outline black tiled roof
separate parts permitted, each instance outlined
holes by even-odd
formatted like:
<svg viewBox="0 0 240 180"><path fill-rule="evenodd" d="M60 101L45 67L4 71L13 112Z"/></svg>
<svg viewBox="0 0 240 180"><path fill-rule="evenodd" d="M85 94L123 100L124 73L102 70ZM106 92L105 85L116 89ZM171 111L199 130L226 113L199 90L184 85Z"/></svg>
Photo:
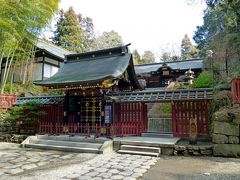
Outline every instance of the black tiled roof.
<svg viewBox="0 0 240 180"><path fill-rule="evenodd" d="M15 105L19 105L24 103L34 101L38 102L43 105L48 105L63 104L64 102L64 96L34 96L32 97L21 97L17 98L17 100L15 104Z"/></svg>
<svg viewBox="0 0 240 180"><path fill-rule="evenodd" d="M211 88L193 89L187 89L167 90L163 90L156 88L154 89L141 91L129 92L117 93L113 95L113 99L117 102L160 102L188 100L211 100L213 97L213 91Z"/></svg>
<svg viewBox="0 0 240 180"><path fill-rule="evenodd" d="M118 47L102 50L85 53L77 54L72 54L67 56L67 60L64 64L59 70L56 74L48 79L42 81L34 82L34 84L44 86L57 88L72 87L79 87L88 85L93 84L101 84L104 80L115 79L121 78L125 71L129 71L127 72L132 75L129 78L132 84L135 89L142 89L138 82L136 76L134 69L133 64L132 54L127 52L127 47L125 46Z"/></svg>
<svg viewBox="0 0 240 180"><path fill-rule="evenodd" d="M203 59L191 59L189 60L176 61L170 62L166 62L166 65L174 70L180 70L197 69L202 69L203 67ZM156 71L163 66L164 62L159 62L161 63L145 64L141 65L137 65L135 66L135 70L137 74L147 73Z"/></svg>

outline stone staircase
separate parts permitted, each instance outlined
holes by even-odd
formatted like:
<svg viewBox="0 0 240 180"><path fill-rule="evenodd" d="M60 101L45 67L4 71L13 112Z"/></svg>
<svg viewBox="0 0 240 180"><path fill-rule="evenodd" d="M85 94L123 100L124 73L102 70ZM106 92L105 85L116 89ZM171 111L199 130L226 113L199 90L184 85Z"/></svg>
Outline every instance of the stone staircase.
<svg viewBox="0 0 240 180"><path fill-rule="evenodd" d="M132 154L139 155L150 156L154 156L158 157L161 153L161 149L157 147L140 146L126 145L121 145L120 150L116 151L121 154Z"/></svg>
<svg viewBox="0 0 240 180"><path fill-rule="evenodd" d="M117 151L118 153L125 154L143 155L148 156L153 156L158 157L161 153L161 149L158 147L154 147L138 145L126 145L122 144L120 147L120 150Z"/></svg>
<svg viewBox="0 0 240 180"><path fill-rule="evenodd" d="M171 133L158 133L152 132L154 133L150 132L145 132L141 134L142 137L146 137L159 138L172 138L173 136L173 134Z"/></svg>
<svg viewBox="0 0 240 180"><path fill-rule="evenodd" d="M86 139L80 137L60 136L30 136L20 145L25 148L47 149L50 150L69 151L72 152L91 153L102 154L109 151L112 151L112 142L110 141L100 140L96 140L92 138Z"/></svg>

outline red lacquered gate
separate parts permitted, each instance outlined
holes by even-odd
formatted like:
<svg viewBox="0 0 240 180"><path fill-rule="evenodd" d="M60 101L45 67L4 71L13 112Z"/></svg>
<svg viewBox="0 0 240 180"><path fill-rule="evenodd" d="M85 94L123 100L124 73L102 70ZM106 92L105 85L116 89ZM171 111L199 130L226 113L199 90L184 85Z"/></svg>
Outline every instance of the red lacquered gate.
<svg viewBox="0 0 240 180"><path fill-rule="evenodd" d="M235 103L236 103L240 104L240 78L236 78L232 79L232 85L231 89L233 97L234 104Z"/></svg>
<svg viewBox="0 0 240 180"><path fill-rule="evenodd" d="M190 119L196 119L197 121L197 126L198 136L203 136L208 134L209 130L208 109L208 101L204 100L195 100L189 101L191 100L187 101L174 101L172 104L172 108L173 128L173 135L176 137L188 137L189 135L189 125Z"/></svg>
<svg viewBox="0 0 240 180"><path fill-rule="evenodd" d="M147 108L146 104L138 102L134 103L135 102L128 103L124 102L126 103L115 103L114 106L114 113L113 126L112 124L113 130L113 135L116 136L141 135L147 128Z"/></svg>

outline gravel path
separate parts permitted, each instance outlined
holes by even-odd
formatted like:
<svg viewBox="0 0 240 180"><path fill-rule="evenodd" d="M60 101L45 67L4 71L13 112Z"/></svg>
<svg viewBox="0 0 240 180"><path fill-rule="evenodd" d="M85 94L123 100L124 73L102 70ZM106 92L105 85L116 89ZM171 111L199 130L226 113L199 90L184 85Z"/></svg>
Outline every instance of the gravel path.
<svg viewBox="0 0 240 180"><path fill-rule="evenodd" d="M199 157L193 156L189 157L177 156L167 156L165 157L161 157L154 167L153 167L141 178L144 180L172 180L236 180L240 179L240 158L233 158L211 157Z"/></svg>

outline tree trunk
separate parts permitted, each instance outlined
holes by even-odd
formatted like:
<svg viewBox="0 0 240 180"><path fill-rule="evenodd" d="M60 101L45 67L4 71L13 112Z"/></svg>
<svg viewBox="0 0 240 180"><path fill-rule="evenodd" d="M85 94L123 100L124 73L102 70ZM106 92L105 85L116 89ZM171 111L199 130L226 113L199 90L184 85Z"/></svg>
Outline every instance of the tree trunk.
<svg viewBox="0 0 240 180"><path fill-rule="evenodd" d="M0 83L1 85L1 80L2 76L1 78L2 74L2 70L1 66L2 68L2 63L4 56L4 51L2 51L2 54L0 60L0 74L1 74L0 79Z"/></svg>
<svg viewBox="0 0 240 180"><path fill-rule="evenodd" d="M13 84L14 74L16 66L16 61L13 66L12 75L11 73L10 87L10 94L14 93L13 92Z"/></svg>
<svg viewBox="0 0 240 180"><path fill-rule="evenodd" d="M5 87L6 84L8 79L10 70L12 65L13 59L15 55L16 50L18 46L19 45L16 45L12 54L12 56L9 62L9 65L6 67L4 68L7 68L6 75L5 73L5 78L3 79L3 83L1 89L1 94L3 94Z"/></svg>
<svg viewBox="0 0 240 180"><path fill-rule="evenodd" d="M0 94L3 94L4 90L3 91L5 84L4 86L5 77L6 79L6 74L8 66L8 64L11 52L11 48L10 48L7 56L4 69L3 76L1 82Z"/></svg>
<svg viewBox="0 0 240 180"><path fill-rule="evenodd" d="M29 58L30 54L30 51L29 54L26 60L25 67L24 68L23 79L22 84L25 84L26 83L27 75L28 65L30 57Z"/></svg>

